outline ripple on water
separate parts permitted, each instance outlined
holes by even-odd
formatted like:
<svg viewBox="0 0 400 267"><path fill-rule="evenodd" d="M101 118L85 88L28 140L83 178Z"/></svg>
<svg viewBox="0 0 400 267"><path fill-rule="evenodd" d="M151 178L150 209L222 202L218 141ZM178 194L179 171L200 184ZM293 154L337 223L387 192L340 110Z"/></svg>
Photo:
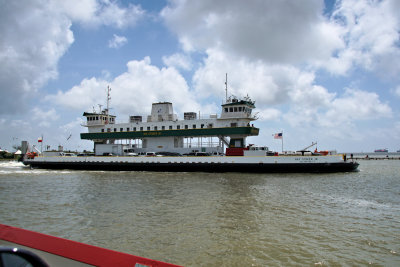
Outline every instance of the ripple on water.
<svg viewBox="0 0 400 267"><path fill-rule="evenodd" d="M348 266L373 264L387 266L399 266L400 232L399 166L373 162L362 166L362 172L341 174L230 174L125 172L108 172L32 170L18 163L0 162L0 220L4 223L133 254L188 266L320 266Z"/></svg>

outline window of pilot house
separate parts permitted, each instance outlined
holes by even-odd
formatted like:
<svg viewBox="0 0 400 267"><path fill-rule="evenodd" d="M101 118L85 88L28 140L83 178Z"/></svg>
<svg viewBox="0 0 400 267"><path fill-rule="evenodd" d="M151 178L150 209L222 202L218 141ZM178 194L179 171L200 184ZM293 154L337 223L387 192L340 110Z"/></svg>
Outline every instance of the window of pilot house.
<svg viewBox="0 0 400 267"><path fill-rule="evenodd" d="M104 132L104 129L101 129L101 132Z"/></svg>
<svg viewBox="0 0 400 267"><path fill-rule="evenodd" d="M120 128L121 133L123 130L123 128Z"/></svg>
<svg viewBox="0 0 400 267"><path fill-rule="evenodd" d="M193 124L193 129L197 128L196 127L196 124Z"/></svg>
<svg viewBox="0 0 400 267"><path fill-rule="evenodd" d="M147 130L150 131L150 127L147 127Z"/></svg>
<svg viewBox="0 0 400 267"><path fill-rule="evenodd" d="M162 126L162 130L165 130L165 126Z"/></svg>
<svg viewBox="0 0 400 267"><path fill-rule="evenodd" d="M180 129L180 125L177 125L177 129Z"/></svg>
<svg viewBox="0 0 400 267"><path fill-rule="evenodd" d="M114 132L118 131L117 130L117 128L114 128Z"/></svg>
<svg viewBox="0 0 400 267"><path fill-rule="evenodd" d="M236 107L234 107L234 112L237 112L238 110L238 108Z"/></svg>
<svg viewBox="0 0 400 267"><path fill-rule="evenodd" d="M98 116L96 116L96 120L98 120Z"/></svg>
<svg viewBox="0 0 400 267"><path fill-rule="evenodd" d="M135 128L134 126L133 131L136 131L136 127Z"/></svg>
<svg viewBox="0 0 400 267"><path fill-rule="evenodd" d="M242 112L243 107L238 107L238 111L241 112Z"/></svg>
<svg viewBox="0 0 400 267"><path fill-rule="evenodd" d="M131 129L128 127L127 126L126 131L129 131Z"/></svg>
<svg viewBox="0 0 400 267"><path fill-rule="evenodd" d="M143 131L143 127L140 127L140 131Z"/></svg>
<svg viewBox="0 0 400 267"><path fill-rule="evenodd" d="M172 130L172 125L171 126L170 124L169 129Z"/></svg>
<svg viewBox="0 0 400 267"><path fill-rule="evenodd" d="M159 128L156 126L154 126L154 130L157 130Z"/></svg>
<svg viewBox="0 0 400 267"><path fill-rule="evenodd" d="M230 107L229 110L229 112L233 112L233 107Z"/></svg>
<svg viewBox="0 0 400 267"><path fill-rule="evenodd" d="M188 129L188 125L185 125L185 129Z"/></svg>
<svg viewBox="0 0 400 267"><path fill-rule="evenodd" d="M201 124L201 128L204 128L204 124Z"/></svg>
<svg viewBox="0 0 400 267"><path fill-rule="evenodd" d="M228 108L225 108L225 112L228 112Z"/></svg>

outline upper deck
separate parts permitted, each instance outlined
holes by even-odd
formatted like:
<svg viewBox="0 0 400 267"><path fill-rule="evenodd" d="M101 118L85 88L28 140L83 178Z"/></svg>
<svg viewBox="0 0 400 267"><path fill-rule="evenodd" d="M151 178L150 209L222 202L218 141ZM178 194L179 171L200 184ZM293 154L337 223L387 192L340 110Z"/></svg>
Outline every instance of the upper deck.
<svg viewBox="0 0 400 267"><path fill-rule="evenodd" d="M88 133L81 133L81 139L94 140L117 139L136 139L152 137L209 137L232 136L253 136L259 134L259 129L250 124L252 121L256 120L256 116L252 115L252 109L255 108L254 103L248 97L241 101L232 96L226 103L222 105L221 115L213 114L206 118L198 117L196 112L184 112L184 120L178 120L177 115L173 113L173 107L171 102L165 102L153 103L151 113L147 118L146 122L142 122L142 116L130 116L130 121L125 123L116 123L114 115L108 115L108 112L96 113L84 113L83 116L87 117L87 122L84 126L88 127Z"/></svg>

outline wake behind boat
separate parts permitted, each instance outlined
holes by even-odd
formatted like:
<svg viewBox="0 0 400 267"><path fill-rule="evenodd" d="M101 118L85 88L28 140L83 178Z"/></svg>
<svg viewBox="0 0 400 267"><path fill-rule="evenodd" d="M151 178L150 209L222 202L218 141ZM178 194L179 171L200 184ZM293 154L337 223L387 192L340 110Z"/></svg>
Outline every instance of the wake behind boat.
<svg viewBox="0 0 400 267"><path fill-rule="evenodd" d="M222 107L220 115L214 114L205 117L197 116L197 112L184 112L184 120L178 120L177 114L174 114L172 102L165 102L153 103L151 113L144 122L142 116L130 116L129 122L123 123L116 123L116 116L109 114L110 89L108 88L106 109L95 112L84 112L83 116L87 118L84 126L88 128L88 133L81 133L81 139L94 141L94 156L83 155L76 157L60 152L45 152L39 155L35 152L29 152L30 145L24 140L21 148L24 154L23 163L34 168L64 169L129 171L216 172L256 172L260 173L277 172L339 172L356 171L359 164L347 159L345 155L329 153L318 153L305 150L281 153L271 151L266 147L260 147L246 143L246 137L259 135L259 129L252 124L258 117L252 113L256 103L248 97L240 99L233 97L227 98Z"/></svg>

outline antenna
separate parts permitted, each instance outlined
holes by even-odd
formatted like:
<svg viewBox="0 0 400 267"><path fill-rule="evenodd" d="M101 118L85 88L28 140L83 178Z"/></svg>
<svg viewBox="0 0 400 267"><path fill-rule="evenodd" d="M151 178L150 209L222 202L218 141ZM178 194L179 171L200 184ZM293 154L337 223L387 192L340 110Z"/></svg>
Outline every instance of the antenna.
<svg viewBox="0 0 400 267"><path fill-rule="evenodd" d="M111 90L110 86L107 86L107 107L106 111L107 119L106 124L110 123L109 122L109 102L111 99L110 92Z"/></svg>
<svg viewBox="0 0 400 267"><path fill-rule="evenodd" d="M100 110L99 112L101 115L102 110L102 106L104 105L98 104Z"/></svg>
<svg viewBox="0 0 400 267"><path fill-rule="evenodd" d="M226 93L226 104L228 101L228 96L227 98L228 92L228 77L227 79L228 76L226 72L226 79L225 83L226 87L225 89Z"/></svg>

